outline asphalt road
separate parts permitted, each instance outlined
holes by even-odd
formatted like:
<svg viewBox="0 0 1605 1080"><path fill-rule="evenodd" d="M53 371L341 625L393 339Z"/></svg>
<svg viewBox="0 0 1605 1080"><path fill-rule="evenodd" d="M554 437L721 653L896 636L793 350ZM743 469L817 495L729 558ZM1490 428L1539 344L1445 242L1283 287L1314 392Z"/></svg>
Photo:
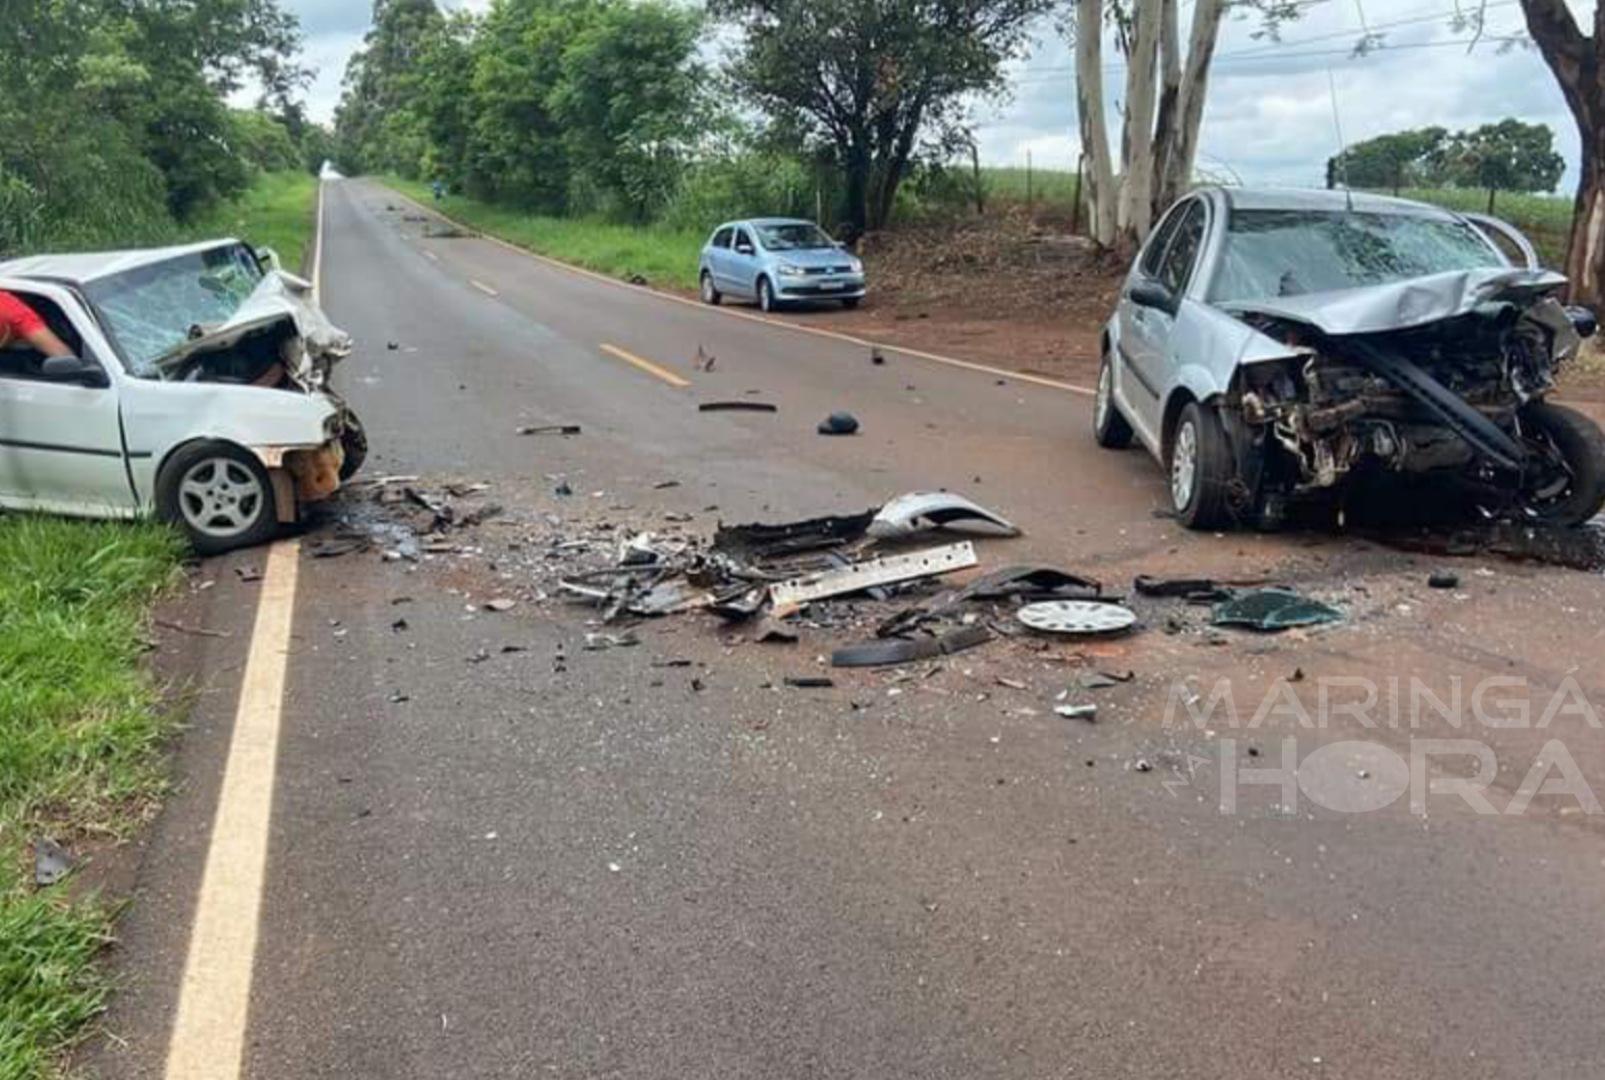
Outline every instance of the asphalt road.
<svg viewBox="0 0 1605 1080"><path fill-rule="evenodd" d="M826 632L792 647L729 643L694 618L645 626L639 648L584 652L585 611L532 602L500 615L470 608L522 582L492 528L476 560L308 559L302 568L245 1069L257 1078L790 1077L1597 1077L1605 1071L1605 947L1596 928L1605 875L1605 820L1566 795L1538 794L1522 814L1478 815L1452 795L1348 813L1423 737L1477 740L1498 757L1492 801L1507 805L1536 759L1564 754L1605 791L1601 731L1572 711L1537 726L1557 689L1605 710L1605 578L1484 558L1454 560L1463 588L1427 590L1429 561L1341 536L1190 536L1162 517L1163 479L1145 455L1095 449L1084 395L892 353L877 365L860 346L677 302L558 269L478 238L448 238L385 190L348 180L328 189L324 306L362 345L339 372L377 448L367 471L486 483L515 518L770 520L860 509L910 489L965 491L1022 525L1024 538L981 545L987 564L1042 560L1121 582L1137 571L1273 578L1345 599L1346 623L1327 632L1263 638L1148 629L1089 658L1139 672L1135 683L1104 692L1097 725L1053 715L1054 694L1080 670L1059 655L965 654L916 684L851 673L823 692L780 687L836 642ZM230 654L250 617L251 586L227 571L248 554L212 564L185 617L237 635L209 641L179 791L151 835L119 956L125 985L87 1062L104 1076L159 1076L230 704ZM1318 711L1317 693L1352 694L1358 678L1467 694L1454 724L1430 712L1415 731L1338 717L1315 729L1274 711L1255 725L1176 723L1166 710L1182 682L1206 692L1221 678L1251 713L1269 691ZM1279 810L1277 787L1244 787L1235 813L1220 810L1224 769L1275 767L1283 737L1297 738L1302 781L1328 795ZM1494 728L1458 718L1489 676L1521 683L1532 723ZM813 424L839 407L860 417L859 437L822 439ZM695 404L720 398L772 401L776 414L700 413ZM1421 782L1467 774L1467 757L1428 760ZM581 423L577 438L516 436L517 426ZM674 376L666 380L603 348L623 350Z"/></svg>

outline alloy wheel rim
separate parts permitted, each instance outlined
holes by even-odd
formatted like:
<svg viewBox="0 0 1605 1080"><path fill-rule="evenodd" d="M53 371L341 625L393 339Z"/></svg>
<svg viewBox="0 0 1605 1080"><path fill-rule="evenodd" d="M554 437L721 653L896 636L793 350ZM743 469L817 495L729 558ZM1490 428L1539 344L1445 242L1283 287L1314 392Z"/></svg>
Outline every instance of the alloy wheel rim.
<svg viewBox="0 0 1605 1080"><path fill-rule="evenodd" d="M1194 426L1190 421L1182 424L1178 431L1172 456L1171 479L1171 490L1174 506L1178 511L1185 510L1191 501L1196 476L1197 458L1197 438Z"/></svg>
<svg viewBox="0 0 1605 1080"><path fill-rule="evenodd" d="M1096 389L1095 404L1095 424L1101 430L1107 422L1110 402L1110 390L1111 378L1110 367L1106 359L1101 368Z"/></svg>
<svg viewBox="0 0 1605 1080"><path fill-rule="evenodd" d="M190 467L181 480L178 489L179 506L186 523L198 532L217 538L232 538L248 531L261 515L266 495L256 476L244 465L232 459L219 457L205 459Z"/></svg>

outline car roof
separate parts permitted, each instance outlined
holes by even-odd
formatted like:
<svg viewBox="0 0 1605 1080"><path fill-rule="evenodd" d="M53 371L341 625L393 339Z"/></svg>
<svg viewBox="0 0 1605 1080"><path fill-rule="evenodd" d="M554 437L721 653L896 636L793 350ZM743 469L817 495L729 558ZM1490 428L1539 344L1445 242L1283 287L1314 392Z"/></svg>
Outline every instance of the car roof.
<svg viewBox="0 0 1605 1080"><path fill-rule="evenodd" d="M768 226L794 224L814 225L815 223L807 219L786 217L758 217L727 221L715 229L731 228L739 226Z"/></svg>
<svg viewBox="0 0 1605 1080"><path fill-rule="evenodd" d="M225 238L173 246L115 251L34 255L0 263L0 277L29 278L69 282L80 285L127 271L171 259L238 243L234 238Z"/></svg>
<svg viewBox="0 0 1605 1080"><path fill-rule="evenodd" d="M1261 187L1221 187L1213 188L1231 209L1337 211L1350 209L1369 212L1452 219L1456 214L1443 208L1411 200L1365 192L1340 189L1328 189Z"/></svg>

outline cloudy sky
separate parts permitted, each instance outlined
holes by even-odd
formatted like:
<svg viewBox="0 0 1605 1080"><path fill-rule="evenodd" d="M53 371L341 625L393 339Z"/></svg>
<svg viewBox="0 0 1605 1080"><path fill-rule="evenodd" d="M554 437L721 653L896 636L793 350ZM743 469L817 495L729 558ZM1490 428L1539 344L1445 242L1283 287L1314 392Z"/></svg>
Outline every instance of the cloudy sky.
<svg viewBox="0 0 1605 1080"><path fill-rule="evenodd" d="M1513 116L1550 123L1569 168L1560 189L1569 191L1576 178L1577 136L1559 91L1535 49L1504 40L1520 33L1522 22L1516 0L1488 0L1485 39L1468 53L1469 34L1450 25L1456 0L1311 0L1302 19L1283 28L1280 44L1253 37L1259 25L1250 19L1230 20L1219 43L1203 125L1199 168L1252 183L1320 184L1326 159L1336 148L1330 85L1335 85L1343 136L1351 142L1393 130L1437 124L1454 130ZM1013 66L1013 93L1005 103L980 105L975 112L984 163L1024 165L1028 151L1038 167L1073 167L1078 155L1071 54L1046 26L1029 58ZM313 117L326 121L332 116L346 59L359 44L371 16L370 0L280 0L300 17L306 40L304 61L319 72L307 98ZM1113 110L1123 91L1124 68L1112 62L1106 69L1106 92ZM1366 31L1381 35L1382 47L1357 59L1349 51ZM453 0L448 5L482 9L489 0ZM1105 46L1105 61L1119 60L1111 46ZM1184 21L1192 6L1183 0ZM1574 11L1587 0L1573 0Z"/></svg>

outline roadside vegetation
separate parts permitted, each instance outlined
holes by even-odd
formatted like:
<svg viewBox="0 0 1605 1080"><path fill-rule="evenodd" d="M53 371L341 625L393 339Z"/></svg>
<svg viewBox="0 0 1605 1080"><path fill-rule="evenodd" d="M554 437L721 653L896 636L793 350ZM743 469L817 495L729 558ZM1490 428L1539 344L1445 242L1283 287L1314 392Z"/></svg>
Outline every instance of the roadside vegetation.
<svg viewBox="0 0 1605 1080"><path fill-rule="evenodd" d="M202 239L232 236L258 246L270 247L278 253L284 268L292 272L303 265L311 245L318 180L311 172L303 171L261 172L252 185L237 198L211 208L183 229L187 239Z"/></svg>
<svg viewBox="0 0 1605 1080"><path fill-rule="evenodd" d="M110 937L112 908L95 895L73 897L71 882L40 889L33 882L32 842L45 836L76 850L125 836L149 815L162 784L162 745L174 721L141 661L148 608L176 573L180 553L177 538L165 527L68 521L25 515L0 515L0 1078L20 1080L51 1075L56 1058L101 1006L108 983L91 961Z"/></svg>

